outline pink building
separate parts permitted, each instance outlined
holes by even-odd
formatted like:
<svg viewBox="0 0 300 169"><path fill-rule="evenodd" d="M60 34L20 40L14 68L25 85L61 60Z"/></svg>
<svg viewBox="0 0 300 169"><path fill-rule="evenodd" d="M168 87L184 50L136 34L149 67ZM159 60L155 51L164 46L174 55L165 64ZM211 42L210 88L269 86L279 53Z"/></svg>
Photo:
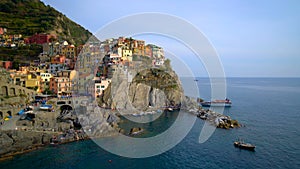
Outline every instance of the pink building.
<svg viewBox="0 0 300 169"><path fill-rule="evenodd" d="M0 61L0 67L2 67L6 69L7 70L12 68L12 61Z"/></svg>
<svg viewBox="0 0 300 169"><path fill-rule="evenodd" d="M62 71L57 73L57 76L51 78L50 81L50 89L53 93L57 94L58 97L67 96L71 96L72 83L70 79L70 71Z"/></svg>

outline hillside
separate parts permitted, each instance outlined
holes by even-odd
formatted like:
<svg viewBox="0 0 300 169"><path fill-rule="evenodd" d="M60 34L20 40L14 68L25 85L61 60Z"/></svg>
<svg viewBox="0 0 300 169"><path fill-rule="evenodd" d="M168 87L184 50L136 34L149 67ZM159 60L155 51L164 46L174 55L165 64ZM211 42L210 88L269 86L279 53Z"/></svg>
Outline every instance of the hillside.
<svg viewBox="0 0 300 169"><path fill-rule="evenodd" d="M21 34L25 37L30 36L36 33L49 33L56 34L60 39L64 39L68 41L73 44L84 44L92 34L81 26L76 23L72 21L64 15L48 5L47 6L39 0L0 0L0 27L8 28L8 34Z"/></svg>

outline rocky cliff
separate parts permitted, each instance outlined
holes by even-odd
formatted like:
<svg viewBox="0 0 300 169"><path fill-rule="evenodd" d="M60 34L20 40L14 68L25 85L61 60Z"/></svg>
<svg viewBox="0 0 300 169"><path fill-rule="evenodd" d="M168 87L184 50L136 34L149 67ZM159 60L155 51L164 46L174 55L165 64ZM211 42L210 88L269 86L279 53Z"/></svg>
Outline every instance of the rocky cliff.
<svg viewBox="0 0 300 169"><path fill-rule="evenodd" d="M175 72L157 68L151 68L140 71L134 75L133 79L123 78L121 70L120 72L116 72L109 87L105 90L103 95L98 100L100 106L107 107L120 110L125 114L139 113L142 111L147 111L157 109L163 109L167 107L178 107L181 105L183 97L183 90L181 86L180 82Z"/></svg>

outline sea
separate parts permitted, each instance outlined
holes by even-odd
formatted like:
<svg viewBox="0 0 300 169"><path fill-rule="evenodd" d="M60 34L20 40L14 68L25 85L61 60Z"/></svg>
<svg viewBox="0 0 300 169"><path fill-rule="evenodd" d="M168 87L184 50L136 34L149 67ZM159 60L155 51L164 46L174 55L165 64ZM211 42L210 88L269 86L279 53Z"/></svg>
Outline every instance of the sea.
<svg viewBox="0 0 300 169"><path fill-rule="evenodd" d="M227 97L232 100L232 107L225 109L223 113L240 122L244 127L227 130L225 129L216 129L208 140L203 143L199 143L199 135L205 122L197 118L192 128L185 138L175 146L169 150L161 154L155 156L144 158L130 158L117 155L110 152L95 144L93 140L80 141L62 145L53 146L49 146L24 154L18 155L11 159L0 162L0 169L100 169L105 168L110 169L158 169L162 168L171 169L185 169L192 168L199 169L203 168L216 169L222 168L239 169L243 168L248 169L254 168L291 169L300 169L300 78L227 78ZM170 126L178 116L171 112L167 112L153 122L142 124L146 134L138 136L143 137L152 136L161 130ZM200 96L205 99L210 99L210 80L206 78L197 78ZM237 148L232 145L237 138L241 138L246 142L257 145L255 151L250 151ZM130 123L124 123L120 124L125 128L130 128ZM186 116L192 116L192 115L186 112Z"/></svg>

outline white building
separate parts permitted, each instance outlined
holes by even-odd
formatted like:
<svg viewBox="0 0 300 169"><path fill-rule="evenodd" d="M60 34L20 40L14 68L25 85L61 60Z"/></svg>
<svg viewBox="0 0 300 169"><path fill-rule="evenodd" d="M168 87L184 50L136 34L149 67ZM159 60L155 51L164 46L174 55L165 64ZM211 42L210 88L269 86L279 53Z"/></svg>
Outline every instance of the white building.
<svg viewBox="0 0 300 169"><path fill-rule="evenodd" d="M42 73L40 74L42 82L50 82L50 78L52 77L52 74L48 73Z"/></svg>
<svg viewBox="0 0 300 169"><path fill-rule="evenodd" d="M101 79L97 77L96 79L96 77L94 78L95 84L95 97L98 97L103 94L103 92L109 85L111 81L110 79Z"/></svg>

